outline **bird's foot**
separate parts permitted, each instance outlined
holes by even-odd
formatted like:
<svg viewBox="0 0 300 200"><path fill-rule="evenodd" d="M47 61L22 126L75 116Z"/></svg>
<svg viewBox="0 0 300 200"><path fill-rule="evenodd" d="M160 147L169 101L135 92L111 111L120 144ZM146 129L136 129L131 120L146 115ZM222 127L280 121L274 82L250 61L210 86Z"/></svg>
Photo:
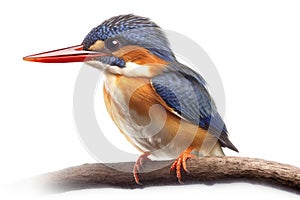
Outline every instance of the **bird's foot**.
<svg viewBox="0 0 300 200"><path fill-rule="evenodd" d="M187 168L186 163L187 159L191 158L195 157L194 156L190 154L190 151L186 151L184 152L178 157L176 161L175 160L171 166L170 171L170 173L176 170L176 174L178 182L181 184L183 184L181 173L181 169L182 167L184 171L188 173L189 172Z"/></svg>
<svg viewBox="0 0 300 200"><path fill-rule="evenodd" d="M135 182L139 185L143 185L142 184L139 179L138 174L143 167L143 163L144 164L146 160L151 160L147 157L151 154L148 152L146 152L140 156L135 163L133 169L133 174Z"/></svg>

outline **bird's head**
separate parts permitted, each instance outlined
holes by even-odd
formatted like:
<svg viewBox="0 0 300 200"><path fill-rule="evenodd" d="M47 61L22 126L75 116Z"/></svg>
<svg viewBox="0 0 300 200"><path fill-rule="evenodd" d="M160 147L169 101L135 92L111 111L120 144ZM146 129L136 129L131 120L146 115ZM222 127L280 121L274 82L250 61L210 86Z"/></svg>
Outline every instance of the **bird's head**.
<svg viewBox="0 0 300 200"><path fill-rule="evenodd" d="M175 56L169 46L169 43L165 35L159 26L147 18L130 14L128 15L122 15L110 18L91 30L80 45L43 53L33 55L25 57L23 60L41 62L85 62L97 68L106 70L112 73L127 75L148 75L150 76L154 69L158 69L167 64L176 60Z"/></svg>

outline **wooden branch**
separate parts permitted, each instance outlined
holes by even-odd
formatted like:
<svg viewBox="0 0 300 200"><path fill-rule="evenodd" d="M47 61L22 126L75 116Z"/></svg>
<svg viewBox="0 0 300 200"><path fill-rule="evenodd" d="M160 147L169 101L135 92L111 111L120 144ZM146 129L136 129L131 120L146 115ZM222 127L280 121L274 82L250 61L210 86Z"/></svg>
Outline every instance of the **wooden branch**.
<svg viewBox="0 0 300 200"><path fill-rule="evenodd" d="M142 186L135 183L131 172L134 164L133 162L116 163L106 164L97 163L93 164L85 164L80 166L72 167L58 171L38 176L34 178L34 183L51 192L60 192L83 189L94 188L112 187L127 188L139 188L151 186L168 185L179 185L174 174L169 174L169 168L172 161L148 161L144 164L146 172L139 175L140 179L143 184ZM259 184L263 184L291 191L300 194L300 168L275 162L252 158L234 157L201 157L203 158L192 159L188 160L187 165L189 173L183 173L183 179L185 184L199 183L210 184L225 182L241 182L241 181ZM155 168L159 170L151 171ZM122 169L122 171L116 169Z"/></svg>

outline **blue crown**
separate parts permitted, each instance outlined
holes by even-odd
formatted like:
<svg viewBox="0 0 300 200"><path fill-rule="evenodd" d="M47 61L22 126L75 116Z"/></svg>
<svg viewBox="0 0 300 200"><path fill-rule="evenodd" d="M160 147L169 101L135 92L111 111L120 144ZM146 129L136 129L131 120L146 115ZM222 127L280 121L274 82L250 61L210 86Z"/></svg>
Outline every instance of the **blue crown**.
<svg viewBox="0 0 300 200"><path fill-rule="evenodd" d="M112 37L122 37L126 41L128 45L138 45L143 47L149 50L154 54L167 61L174 61L175 57L173 53L169 47L169 43L165 35L158 25L151 21L149 18L137 16L132 14L126 15L121 15L113 17L105 21L98 26L92 29L84 39L83 42L84 49L88 50L88 48L98 40L105 40Z"/></svg>

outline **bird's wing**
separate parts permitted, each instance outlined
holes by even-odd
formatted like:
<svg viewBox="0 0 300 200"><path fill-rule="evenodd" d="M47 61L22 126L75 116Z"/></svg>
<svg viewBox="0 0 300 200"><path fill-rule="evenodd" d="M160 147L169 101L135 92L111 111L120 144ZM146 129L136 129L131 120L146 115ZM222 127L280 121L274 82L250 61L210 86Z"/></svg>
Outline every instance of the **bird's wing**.
<svg viewBox="0 0 300 200"><path fill-rule="evenodd" d="M185 67L184 70L178 71L170 71L156 76L151 79L151 84L155 91L161 98L169 108L173 112L177 115L186 120L194 124L196 124L200 127L207 130L218 138L222 146L227 147L235 151L238 151L234 145L229 141L226 127L221 117L217 111L216 107L210 95L207 90L204 79L199 75L195 72Z"/></svg>

